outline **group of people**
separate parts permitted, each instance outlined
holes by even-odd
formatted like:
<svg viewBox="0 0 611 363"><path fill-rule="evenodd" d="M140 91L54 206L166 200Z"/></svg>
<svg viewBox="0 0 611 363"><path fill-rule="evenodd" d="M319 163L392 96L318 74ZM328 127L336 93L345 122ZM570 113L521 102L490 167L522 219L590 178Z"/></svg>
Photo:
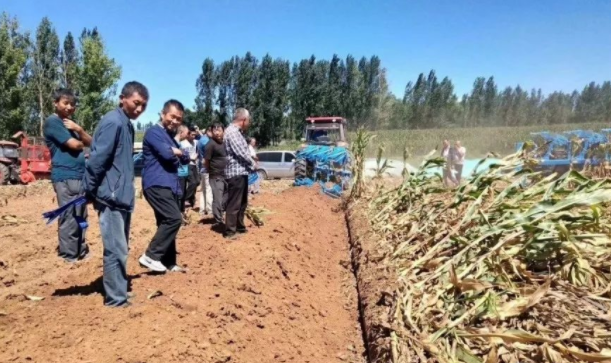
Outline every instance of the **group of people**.
<svg viewBox="0 0 611 363"><path fill-rule="evenodd" d="M177 262L176 237L181 226L186 203L194 206L197 186L200 182L203 188L200 209L203 213L212 212L215 222L214 228L222 230L225 238L232 239L247 231L244 221L248 200L248 175L256 170L257 163L251 153L244 135L250 124L250 112L242 107L236 110L232 122L226 129L219 123L210 126L204 135L199 135L196 128L183 126L184 106L178 100L169 100L162 106L160 122L146 131L143 142L144 167L142 173L143 195L154 211L157 229L148 247L139 259L141 265L156 273L185 271ZM54 93L55 113L47 118L44 125L44 135L52 156L52 169L51 178L60 208L83 196L91 203L98 214L103 247L103 281L105 306L121 307L130 305L128 292L127 265L130 224L135 204L133 149L135 132L132 124L146 109L149 98L148 88L138 82L129 82L122 88L118 107L101 118L92 137L72 119L76 106L76 98L71 90L61 89ZM87 258L90 252L85 237L87 204L75 204L58 219L59 256L70 263ZM84 147L90 147L88 159L84 155Z"/></svg>
<svg viewBox="0 0 611 363"><path fill-rule="evenodd" d="M449 141L450 140L443 140L441 155L445 160L446 164L443 170L443 181L445 186L455 186L459 185L461 181L463 168L466 155L466 148L462 146L460 141L456 140L453 147Z"/></svg>

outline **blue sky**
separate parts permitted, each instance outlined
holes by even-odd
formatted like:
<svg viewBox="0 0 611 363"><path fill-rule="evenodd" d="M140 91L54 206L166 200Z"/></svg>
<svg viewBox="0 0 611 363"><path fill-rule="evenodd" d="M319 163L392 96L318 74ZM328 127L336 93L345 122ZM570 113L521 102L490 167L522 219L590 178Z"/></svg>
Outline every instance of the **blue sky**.
<svg viewBox="0 0 611 363"><path fill-rule="evenodd" d="M138 121L154 120L163 102L175 97L191 107L194 103L196 79L204 59L209 56L219 62L250 50L259 58L267 53L294 61L313 55L329 59L335 52L342 57L352 53L356 57L378 55L386 69L391 91L401 96L406 83L420 73L435 69L439 77L447 75L454 81L458 94L469 92L475 77L494 75L500 87L519 84L525 88L540 87L545 92L580 89L589 81L611 80L611 1L596 0L476 1L442 0L435 1L361 0L263 0L259 1L205 0L113 0L95 1L73 0L52 1L36 0L0 0L1 9L18 18L24 28L34 31L43 16L49 17L62 38L69 30L78 35L83 28L97 26L105 41L110 55L122 66L122 81L139 80L147 85L151 93L149 110Z"/></svg>

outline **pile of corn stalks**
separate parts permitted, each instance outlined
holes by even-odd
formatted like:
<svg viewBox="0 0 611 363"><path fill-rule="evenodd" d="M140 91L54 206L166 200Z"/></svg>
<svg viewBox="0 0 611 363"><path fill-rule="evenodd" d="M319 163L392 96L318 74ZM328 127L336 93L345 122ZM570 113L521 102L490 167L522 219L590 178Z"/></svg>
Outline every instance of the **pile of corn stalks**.
<svg viewBox="0 0 611 363"><path fill-rule="evenodd" d="M255 226L259 227L263 226L265 222L264 220L264 216L269 214L272 213L268 210L262 207L258 207L248 206L245 212L246 217L250 220L252 221Z"/></svg>
<svg viewBox="0 0 611 363"><path fill-rule="evenodd" d="M608 180L594 181L572 170L560 178L546 177L530 172L525 152L506 157L486 171L478 172L465 184L453 192L444 189L439 175L431 176L426 170L443 165L443 159L427 157L416 174L406 175L403 184L391 190L380 190L368 198L370 218L374 230L382 239L381 245L387 248L387 262L397 270L400 287L395 296L391 326L392 348L388 359L394 362L508 362L611 362L611 246L608 204L611 200L611 184Z"/></svg>

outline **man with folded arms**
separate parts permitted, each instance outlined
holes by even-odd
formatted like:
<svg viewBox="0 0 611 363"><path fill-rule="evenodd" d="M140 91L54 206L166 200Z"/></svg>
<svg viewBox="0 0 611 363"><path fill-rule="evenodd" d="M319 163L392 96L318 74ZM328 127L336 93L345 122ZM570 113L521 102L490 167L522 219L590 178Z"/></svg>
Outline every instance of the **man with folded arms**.
<svg viewBox="0 0 611 363"><path fill-rule="evenodd" d="M143 141L143 148L144 166L142 174L143 194L154 211L158 228L146 251L139 259L140 264L155 272L183 272L182 268L176 264L176 237L182 224L182 215L180 209L180 199L183 193L180 186L178 171L180 164L189 164L189 155L183 154L178 143L175 139L176 132L183 122L184 107L178 100L169 100L163 106L160 123L148 129L145 134Z"/></svg>

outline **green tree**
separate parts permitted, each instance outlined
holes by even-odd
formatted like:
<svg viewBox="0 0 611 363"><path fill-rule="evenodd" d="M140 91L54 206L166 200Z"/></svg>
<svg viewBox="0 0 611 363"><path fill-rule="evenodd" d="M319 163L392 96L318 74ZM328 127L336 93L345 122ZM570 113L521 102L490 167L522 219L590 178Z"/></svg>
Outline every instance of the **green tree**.
<svg viewBox="0 0 611 363"><path fill-rule="evenodd" d="M198 94L195 101L196 103L196 111L202 115L197 119L201 122L197 126L206 127L212 123L214 111L213 108L216 85L217 85L217 76L215 69L214 61L207 57L202 64L202 71L196 83Z"/></svg>
<svg viewBox="0 0 611 363"><path fill-rule="evenodd" d="M61 82L63 87L77 91L78 91L79 67L79 55L72 32L68 32L63 43L63 48L60 53L61 75Z"/></svg>
<svg viewBox="0 0 611 363"><path fill-rule="evenodd" d="M79 105L76 114L76 118L82 122L85 129L89 131L93 131L101 117L115 106L112 100L116 92L117 83L121 76L121 68L116 64L115 60L107 55L104 43L102 38L95 28L92 30L84 30L80 40L82 59L80 66L78 82L78 88L80 92Z"/></svg>
<svg viewBox="0 0 611 363"><path fill-rule="evenodd" d="M342 103L342 81L344 69L343 61L334 53L329 65L329 72L325 97L325 110L330 115L337 116L341 116L343 112Z"/></svg>
<svg viewBox="0 0 611 363"><path fill-rule="evenodd" d="M409 105L411 109L411 119L409 123L411 125L415 128L425 128L426 107L427 93L428 93L427 86L427 80L423 73L420 73L411 91L411 95L408 97L409 101Z"/></svg>
<svg viewBox="0 0 611 363"><path fill-rule="evenodd" d="M562 92L554 92L547 97L542 103L541 109L542 119L541 124L561 124L570 123L574 110L572 98L570 94L566 94Z"/></svg>
<svg viewBox="0 0 611 363"><path fill-rule="evenodd" d="M9 138L14 133L24 128L24 125L27 118L27 111L25 106L26 90L23 80L24 72L28 55L28 34L20 32L19 25L16 19L10 17L4 12L0 18L0 111L0 138Z"/></svg>
<svg viewBox="0 0 611 363"><path fill-rule="evenodd" d="M362 124L362 120L357 119L362 115L363 91L363 76L359 69L358 65L355 59L352 55L348 55L346 59L346 74L344 78L342 97L344 101L344 115L354 124L353 128L357 128Z"/></svg>
<svg viewBox="0 0 611 363"><path fill-rule="evenodd" d="M31 54L32 55L30 68L32 73L31 80L33 98L40 125L39 130L41 136L42 134L42 129L45 118L54 112L52 98L52 94L60 83L59 64L59 39L55 29L49 19L45 16L37 28L35 41L32 45Z"/></svg>
<svg viewBox="0 0 611 363"><path fill-rule="evenodd" d="M287 93L289 78L289 67L288 63L281 60L274 61L268 53L262 60L257 72L258 78L253 100L254 105L253 110L253 125L252 130L261 145L265 146L278 141L282 133L280 129L282 125L283 117L286 107Z"/></svg>
<svg viewBox="0 0 611 363"><path fill-rule="evenodd" d="M257 73L257 59L249 52L242 58L236 57L236 62L234 63L235 71L234 87L235 107L244 107L248 109L252 108L254 91L256 87Z"/></svg>
<svg viewBox="0 0 611 363"><path fill-rule="evenodd" d="M600 96L601 92L601 87L594 82L590 82L583 90L577 100L575 112L575 117L577 122L598 122L602 121L604 113L604 101L603 103Z"/></svg>
<svg viewBox="0 0 611 363"><path fill-rule="evenodd" d="M492 76L488 78L484 87L483 113L483 116L486 120L486 124L490 125L497 124L496 116L497 106L497 97L498 99L497 90L497 86Z"/></svg>
<svg viewBox="0 0 611 363"><path fill-rule="evenodd" d="M226 125L230 122L229 118L233 108L232 100L234 99L234 88L233 86L234 82L233 78L234 74L234 70L235 58L232 57L230 61L225 61L216 68L216 79L218 84L218 88L217 107L218 105L217 117L218 121Z"/></svg>
<svg viewBox="0 0 611 363"><path fill-rule="evenodd" d="M486 81L484 77L478 77L474 82L472 91L469 98L469 106L470 126L479 126L483 124L484 109L485 103L485 83Z"/></svg>
<svg viewBox="0 0 611 363"><path fill-rule="evenodd" d="M498 108L498 114L504 126L511 126L512 124L513 113L514 93L512 87L506 87L499 97Z"/></svg>

